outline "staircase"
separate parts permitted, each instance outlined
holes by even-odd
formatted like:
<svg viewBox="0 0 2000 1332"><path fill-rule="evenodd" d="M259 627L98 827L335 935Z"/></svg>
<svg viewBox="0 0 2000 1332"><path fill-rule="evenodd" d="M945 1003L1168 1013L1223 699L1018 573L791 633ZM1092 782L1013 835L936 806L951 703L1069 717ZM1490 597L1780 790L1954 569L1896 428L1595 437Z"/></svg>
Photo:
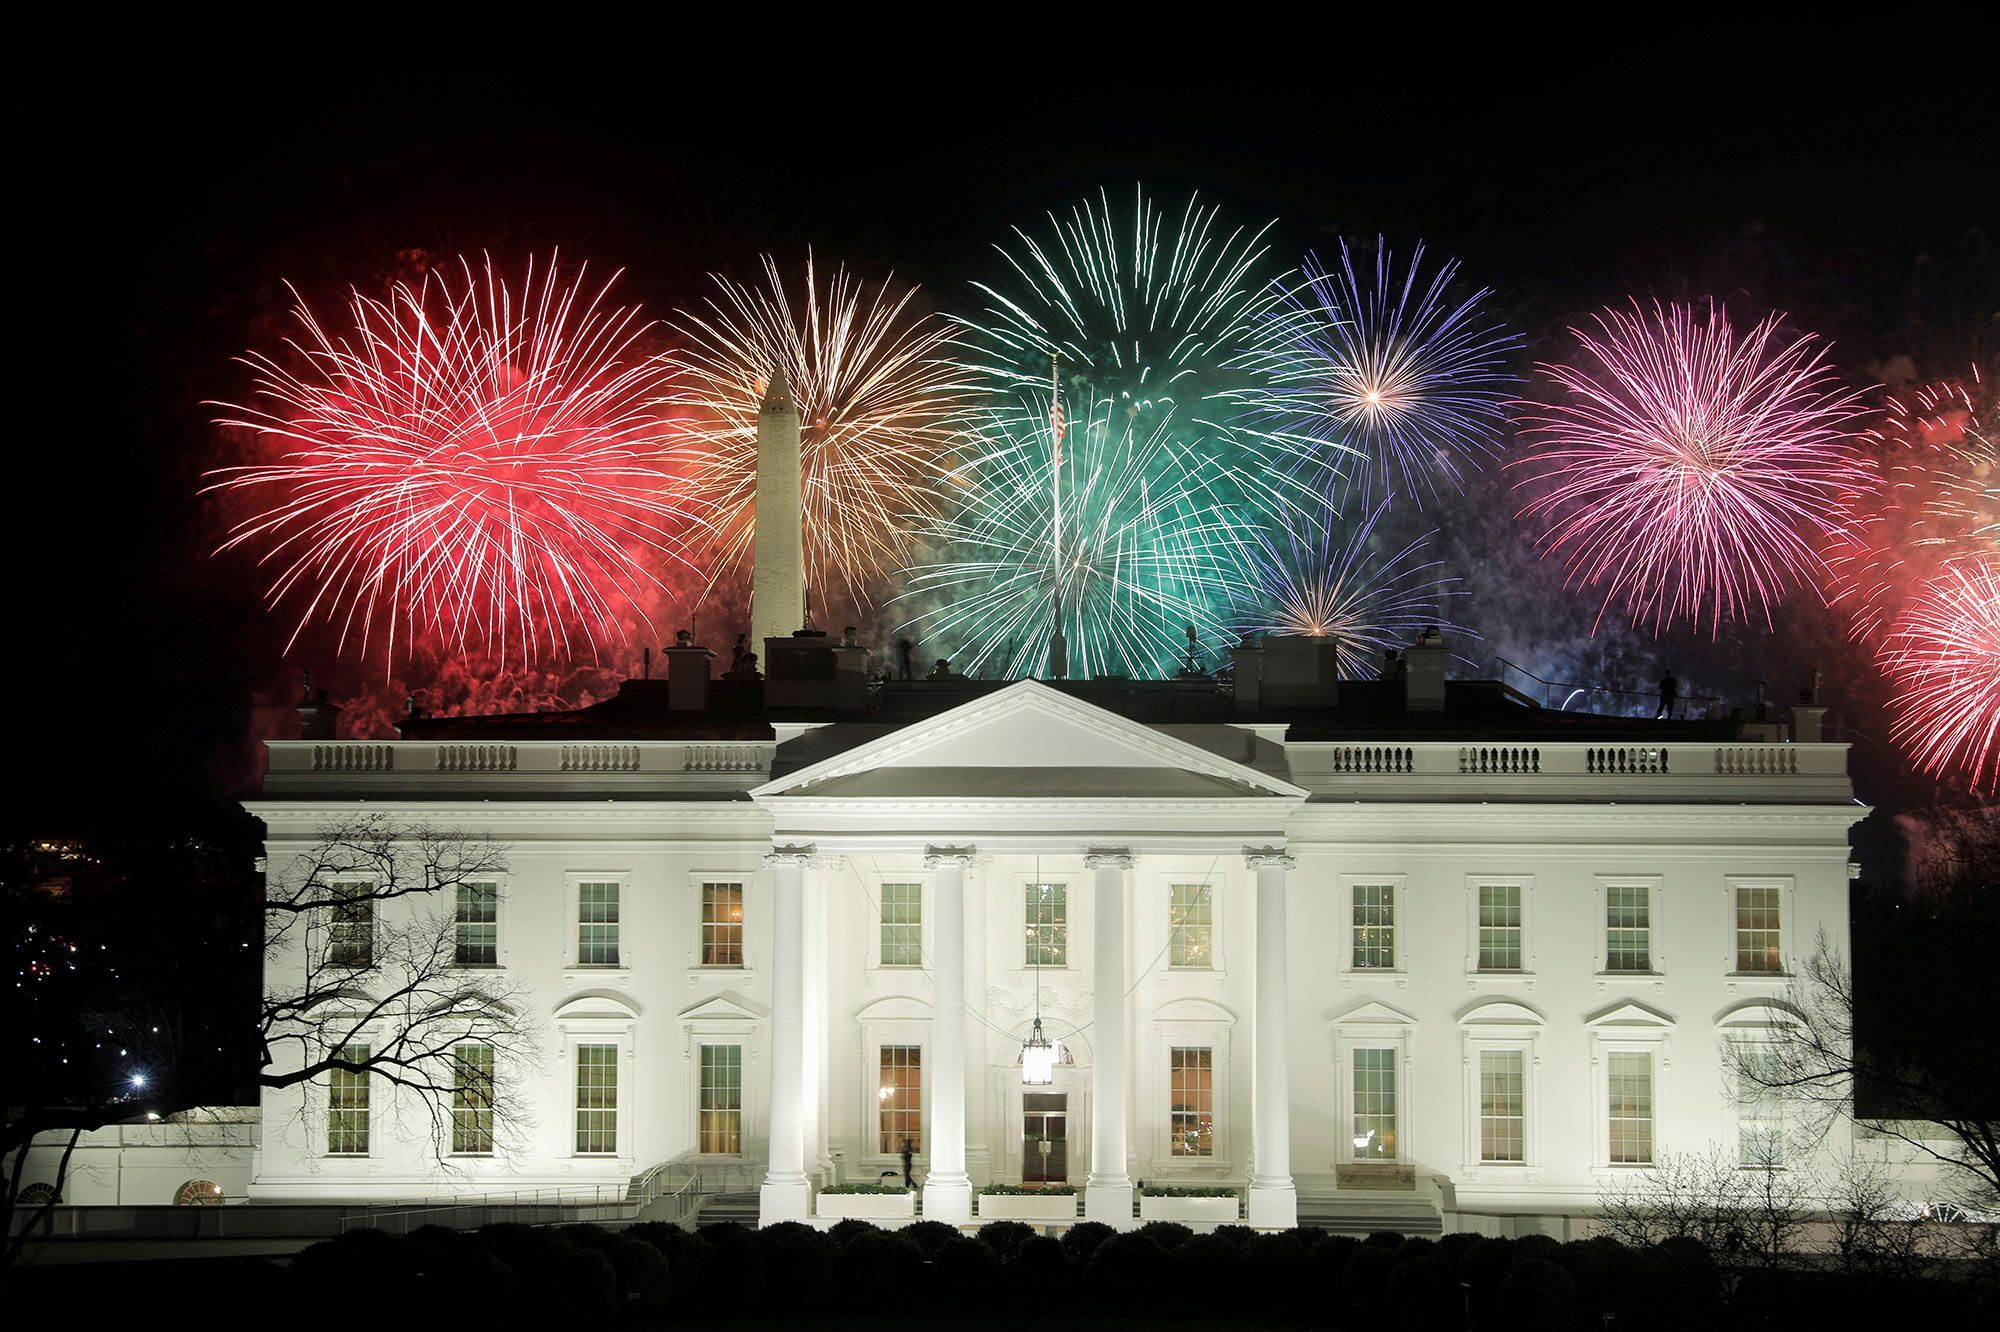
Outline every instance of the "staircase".
<svg viewBox="0 0 2000 1332"><path fill-rule="evenodd" d="M692 1216L683 1225L689 1229L695 1226L729 1222L736 1222L755 1229L759 1222L760 1195L753 1191L710 1194L705 1196Z"/></svg>
<svg viewBox="0 0 2000 1332"><path fill-rule="evenodd" d="M1349 1194L1303 1196L1299 1198L1298 1221L1301 1226L1324 1229L1330 1233L1361 1236L1380 1231L1394 1232L1409 1236L1439 1236L1443 1230L1442 1216L1435 1207L1413 1198L1404 1197L1391 1200L1357 1199Z"/></svg>

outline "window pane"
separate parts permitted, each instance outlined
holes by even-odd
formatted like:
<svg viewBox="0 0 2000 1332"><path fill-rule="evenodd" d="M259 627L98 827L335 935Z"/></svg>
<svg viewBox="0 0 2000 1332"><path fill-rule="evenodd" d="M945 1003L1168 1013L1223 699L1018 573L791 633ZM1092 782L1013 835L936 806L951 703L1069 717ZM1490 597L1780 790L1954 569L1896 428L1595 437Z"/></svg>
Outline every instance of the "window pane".
<svg viewBox="0 0 2000 1332"><path fill-rule="evenodd" d="M1737 971L1742 972L1778 972L1783 970L1780 948L1780 889L1774 886L1742 886L1737 888Z"/></svg>
<svg viewBox="0 0 2000 1332"><path fill-rule="evenodd" d="M577 1047L575 1130L576 1134L576 1153L580 1155L614 1155L617 1149L618 1089L617 1045L583 1045Z"/></svg>
<svg viewBox="0 0 2000 1332"><path fill-rule="evenodd" d="M1353 1147L1355 1160L1396 1160L1398 1151L1396 1050L1392 1049L1358 1049L1353 1051Z"/></svg>
<svg viewBox="0 0 2000 1332"><path fill-rule="evenodd" d="M1606 890L1607 931L1606 970L1614 972L1626 971L1645 972L1650 970L1650 889L1644 885L1611 885Z"/></svg>
<svg viewBox="0 0 2000 1332"><path fill-rule="evenodd" d="M1356 969L1395 968L1395 950L1394 890L1392 885L1356 885L1353 889L1352 924L1353 931L1352 966Z"/></svg>
<svg viewBox="0 0 2000 1332"><path fill-rule="evenodd" d="M1174 884L1170 890L1170 966L1186 968L1208 968L1213 966L1213 906L1212 887L1207 884Z"/></svg>
<svg viewBox="0 0 2000 1332"><path fill-rule="evenodd" d="M1652 1056L1646 1053L1612 1053L1608 1061L1608 1097L1610 1161L1615 1164L1651 1164L1653 1157L1653 1113Z"/></svg>
<svg viewBox="0 0 2000 1332"><path fill-rule="evenodd" d="M455 962L460 965L497 965L497 925L498 885L490 882L459 884L456 891L455 934Z"/></svg>
<svg viewBox="0 0 2000 1332"><path fill-rule="evenodd" d="M917 1046L881 1046L879 1053L878 1101L879 1105L878 1150L882 1155L899 1155L906 1140L914 1153L923 1151L921 1127L922 1089L921 1048Z"/></svg>
<svg viewBox="0 0 2000 1332"><path fill-rule="evenodd" d="M327 1151L329 1155L367 1155L370 1144L370 1089L368 1073L336 1068L328 1072L328 1136ZM371 1055L371 1047L357 1044L340 1046L334 1053L335 1058L365 1065Z"/></svg>
<svg viewBox="0 0 2000 1332"><path fill-rule="evenodd" d="M1214 1155L1213 1066L1212 1050L1207 1047L1173 1047L1170 1051L1170 1080L1171 1154L1177 1157L1208 1157Z"/></svg>
<svg viewBox="0 0 2000 1332"><path fill-rule="evenodd" d="M341 881L330 884L330 892L336 903L330 914L329 962L335 966L367 967L372 965L372 948L375 918L374 885L366 881Z"/></svg>
<svg viewBox="0 0 2000 1332"><path fill-rule="evenodd" d="M456 1066L453 1093L453 1153L485 1156L493 1152L493 1094L494 1051L490 1045L471 1044L454 1047Z"/></svg>
<svg viewBox="0 0 2000 1332"><path fill-rule="evenodd" d="M1525 1099L1524 1052L1487 1050L1480 1053L1480 1118L1481 1160L1491 1162L1520 1162L1524 1160Z"/></svg>
<svg viewBox="0 0 2000 1332"><path fill-rule="evenodd" d="M1058 883L1031 883L1026 886L1026 935L1025 966L1065 967L1067 958L1066 884Z"/></svg>
<svg viewBox="0 0 2000 1332"><path fill-rule="evenodd" d="M702 884L702 966L739 967L744 966L744 888L740 882L711 882Z"/></svg>
<svg viewBox="0 0 2000 1332"><path fill-rule="evenodd" d="M884 883L881 887L880 922L880 966L919 966L921 962L921 885L916 883Z"/></svg>
<svg viewBox="0 0 2000 1332"><path fill-rule="evenodd" d="M1784 1165L1784 1130L1782 1097L1778 1092L1761 1086L1753 1077L1739 1076L1737 1080L1737 1118L1739 1162L1744 1167L1775 1168Z"/></svg>
<svg viewBox="0 0 2000 1332"><path fill-rule="evenodd" d="M1519 885L1482 885L1479 889L1479 936L1478 969L1482 971L1517 971L1523 969L1521 889Z"/></svg>
<svg viewBox="0 0 2000 1332"><path fill-rule="evenodd" d="M741 1151L742 1087L742 1052L740 1046L702 1046L699 1097L699 1151L706 1154L738 1155Z"/></svg>
<svg viewBox="0 0 2000 1332"><path fill-rule="evenodd" d="M579 883L578 961L579 965L617 965L620 960L619 934L620 926L620 884L614 881Z"/></svg>

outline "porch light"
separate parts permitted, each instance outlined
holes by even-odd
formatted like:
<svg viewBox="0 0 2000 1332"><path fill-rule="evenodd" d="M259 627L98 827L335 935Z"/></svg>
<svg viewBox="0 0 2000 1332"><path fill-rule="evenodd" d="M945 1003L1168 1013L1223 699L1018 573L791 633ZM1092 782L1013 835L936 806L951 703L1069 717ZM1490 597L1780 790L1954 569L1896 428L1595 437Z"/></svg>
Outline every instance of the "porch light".
<svg viewBox="0 0 2000 1332"><path fill-rule="evenodd" d="M1052 1084L1054 1067L1063 1056L1062 1044L1050 1040L1044 1032L1041 1020L1038 1015L1034 1020L1031 1035L1023 1046L1020 1059L1023 1085L1044 1086Z"/></svg>

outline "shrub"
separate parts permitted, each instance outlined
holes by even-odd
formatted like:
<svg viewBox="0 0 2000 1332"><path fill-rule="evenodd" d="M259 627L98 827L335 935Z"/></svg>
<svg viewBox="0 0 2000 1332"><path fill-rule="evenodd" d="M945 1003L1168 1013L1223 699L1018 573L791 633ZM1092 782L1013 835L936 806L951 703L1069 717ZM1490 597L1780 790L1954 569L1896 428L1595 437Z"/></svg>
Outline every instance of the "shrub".
<svg viewBox="0 0 2000 1332"><path fill-rule="evenodd" d="M1211 1233L1215 1236L1226 1240L1239 1249L1260 1232L1246 1225L1234 1223L1217 1225Z"/></svg>
<svg viewBox="0 0 2000 1332"><path fill-rule="evenodd" d="M1577 1317L1574 1286L1568 1272L1560 1265L1537 1257L1518 1258L1499 1290L1498 1310L1501 1327L1526 1332L1569 1326Z"/></svg>
<svg viewBox="0 0 2000 1332"><path fill-rule="evenodd" d="M1456 1267L1461 1264L1467 1255L1484 1237L1474 1232L1462 1231L1441 1236L1435 1241L1438 1255Z"/></svg>
<svg viewBox="0 0 2000 1332"><path fill-rule="evenodd" d="M1013 1274L1016 1281L1033 1290L1051 1307L1061 1307L1074 1298L1076 1273L1065 1252L1063 1243L1052 1237L1036 1233L1023 1241L1014 1259Z"/></svg>
<svg viewBox="0 0 2000 1332"><path fill-rule="evenodd" d="M1217 1234L1192 1236L1172 1256L1176 1283L1181 1289L1182 1311L1207 1316L1232 1315L1241 1312L1244 1301L1244 1288L1241 1283L1244 1256L1237 1244Z"/></svg>
<svg viewBox="0 0 2000 1332"><path fill-rule="evenodd" d="M956 1227L938 1221L922 1220L901 1228L899 1233L916 1244L926 1257L934 1259L939 1248L950 1239L961 1237Z"/></svg>
<svg viewBox="0 0 2000 1332"><path fill-rule="evenodd" d="M938 1248L934 1258L937 1291L947 1307L954 1307L964 1312L983 1311L990 1306L1001 1277L1001 1262L993 1247L979 1239L955 1235Z"/></svg>
<svg viewBox="0 0 2000 1332"><path fill-rule="evenodd" d="M902 1233L871 1229L870 1233L854 1234L834 1255L837 1300L844 1311L858 1315L881 1316L887 1301L904 1301L906 1312L916 1312L916 1293L923 1284L925 1256L922 1250Z"/></svg>
<svg viewBox="0 0 2000 1332"><path fill-rule="evenodd" d="M826 1236L811 1226L789 1221L764 1228L756 1234L761 1243L764 1271L777 1277L768 1281L766 1308L789 1315L813 1314L831 1302L833 1281L833 1244Z"/></svg>
<svg viewBox="0 0 2000 1332"><path fill-rule="evenodd" d="M1134 1231L1113 1234L1098 1245L1088 1261L1085 1292L1097 1308L1126 1315L1150 1313L1175 1296L1169 1282L1171 1263L1165 1251L1149 1237Z"/></svg>
<svg viewBox="0 0 2000 1332"><path fill-rule="evenodd" d="M625 1236L610 1236L601 1251L612 1265L618 1301L622 1309L653 1314L664 1312L669 1306L673 1288L672 1271L667 1259L653 1246Z"/></svg>
<svg viewBox="0 0 2000 1332"><path fill-rule="evenodd" d="M1360 1316L1371 1315L1381 1303L1395 1264L1394 1252L1389 1246L1375 1242L1372 1237L1353 1252L1346 1264L1342 1279L1341 1292L1343 1304Z"/></svg>
<svg viewBox="0 0 2000 1332"><path fill-rule="evenodd" d="M1086 1263L1101 1244L1115 1233L1112 1228L1104 1223L1086 1221L1071 1227L1063 1233L1060 1240L1064 1253L1071 1261L1080 1265Z"/></svg>
<svg viewBox="0 0 2000 1332"><path fill-rule="evenodd" d="M1185 1198L1240 1197L1240 1189L1230 1186L1203 1186L1147 1185L1138 1190L1143 1197Z"/></svg>
<svg viewBox="0 0 2000 1332"><path fill-rule="evenodd" d="M1268 1313L1281 1318L1305 1317L1318 1302L1308 1284L1308 1260L1306 1247L1290 1232L1256 1235L1242 1250L1242 1281L1245 1288L1268 1292Z"/></svg>
<svg viewBox="0 0 2000 1332"><path fill-rule="evenodd" d="M1454 1332L1462 1326L1464 1295L1449 1264L1437 1257L1422 1253L1396 1262L1384 1293L1383 1308L1390 1325L1416 1332Z"/></svg>
<svg viewBox="0 0 2000 1332"><path fill-rule="evenodd" d="M1002 1262L1013 1263L1022 1245L1037 1234L1035 1228L1022 1222L1003 1220L986 1223L978 1230L978 1238L990 1245Z"/></svg>
<svg viewBox="0 0 2000 1332"><path fill-rule="evenodd" d="M866 1220L855 1218L845 1218L838 1221L826 1232L831 1242L843 1246L859 1235L877 1233L881 1228Z"/></svg>
<svg viewBox="0 0 2000 1332"><path fill-rule="evenodd" d="M1376 1231L1369 1234L1364 1241L1367 1245L1384 1247L1393 1250L1398 1249L1404 1242L1405 1238L1400 1232L1388 1231Z"/></svg>
<svg viewBox="0 0 2000 1332"><path fill-rule="evenodd" d="M1459 1264L1460 1278L1472 1286L1474 1301L1479 1308L1490 1308L1497 1298L1498 1292L1517 1256L1515 1242L1508 1238L1484 1237L1478 1239L1465 1253Z"/></svg>
<svg viewBox="0 0 2000 1332"><path fill-rule="evenodd" d="M765 1247L756 1240L756 1233L737 1223L728 1222L703 1225L696 1233L707 1249L696 1311L706 1314L726 1315L746 1311L761 1311L766 1308L766 1284Z"/></svg>
<svg viewBox="0 0 2000 1332"><path fill-rule="evenodd" d="M817 1191L822 1195L903 1195L912 1191L899 1184L849 1182L824 1185Z"/></svg>
<svg viewBox="0 0 2000 1332"><path fill-rule="evenodd" d="M1074 1184L1025 1184L996 1183L983 1186L977 1191L981 1195L1006 1196L1025 1196L1042 1195L1075 1196L1077 1189Z"/></svg>
<svg viewBox="0 0 2000 1332"><path fill-rule="evenodd" d="M1420 1258L1433 1258L1438 1256L1436 1240L1425 1237L1408 1237L1396 1249L1397 1262L1404 1262Z"/></svg>
<svg viewBox="0 0 2000 1332"><path fill-rule="evenodd" d="M1174 1222L1158 1220L1144 1223L1136 1233L1149 1237L1164 1250L1171 1252L1178 1249L1195 1235L1189 1226Z"/></svg>

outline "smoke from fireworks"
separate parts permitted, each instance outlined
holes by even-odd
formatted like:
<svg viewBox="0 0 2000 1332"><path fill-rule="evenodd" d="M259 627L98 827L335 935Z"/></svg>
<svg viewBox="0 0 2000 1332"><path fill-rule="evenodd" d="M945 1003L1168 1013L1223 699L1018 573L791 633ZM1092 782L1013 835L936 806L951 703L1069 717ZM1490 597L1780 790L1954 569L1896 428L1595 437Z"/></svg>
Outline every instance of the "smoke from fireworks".
<svg viewBox="0 0 2000 1332"><path fill-rule="evenodd" d="M1506 370L1506 357L1521 341L1485 314L1486 288L1458 301L1450 299L1457 261L1446 261L1426 280L1420 277L1425 251L1420 243L1400 275L1385 241L1378 239L1374 265L1357 273L1353 255L1343 242L1338 267L1324 267L1310 256L1272 309L1255 320L1249 346L1235 361L1253 383L1230 394L1244 409L1236 424L1265 437L1276 449L1313 465L1337 468L1368 503L1401 491L1422 507L1426 496L1462 490L1467 473L1495 454L1516 377Z"/></svg>
<svg viewBox="0 0 2000 1332"><path fill-rule="evenodd" d="M296 635L317 618L338 626L341 646L383 633L386 659L428 637L459 650L532 661L577 638L622 637L625 611L644 615L642 597L661 588L661 565L680 560L691 518L673 474L666 424L653 406L666 390L671 370L639 345L649 325L637 309L607 304L612 281L587 287L583 269L566 275L554 259L513 286L487 260L480 272L462 258L456 274L432 272L419 284L395 283L384 300L351 290L345 326L324 324L294 291L298 329L282 359L252 351L240 359L255 372L251 404L222 404L221 425L251 430L277 459L211 472L209 489L243 492L262 508L232 526L222 549L251 545L274 570L268 602L305 598Z"/></svg>
<svg viewBox="0 0 2000 1332"><path fill-rule="evenodd" d="M1953 562L1911 596L1882 649L1882 664L1899 687L1893 701L1892 738L1905 747L1919 767L1936 775L1958 775L1974 793L1990 795L2000 791L2000 559L1976 557Z"/></svg>
<svg viewBox="0 0 2000 1332"><path fill-rule="evenodd" d="M1739 336L1720 307L1711 305L1705 318L1688 306L1656 304L1650 313L1636 304L1597 315L1595 333L1572 329L1592 365L1540 365L1559 395L1552 405L1529 404L1516 486L1530 497L1521 513L1547 522L1541 551L1566 557L1569 583L1602 586L1604 610L1616 603L1657 633L1682 620L1719 635L1721 621L1759 618L1770 624L1773 604L1800 582L1816 587L1824 570L1816 550L1837 524L1837 504L1867 477L1849 439L1849 424L1861 411L1856 394L1841 387L1810 334L1782 343L1776 314Z"/></svg>
<svg viewBox="0 0 2000 1332"><path fill-rule="evenodd" d="M828 594L845 596L855 607L870 603L872 586L900 560L902 536L934 512L952 433L950 422L966 397L939 351L948 333L943 324L910 309L915 287L893 295L887 282L870 290L841 267L822 286L809 253L801 293L790 293L775 261L764 258L765 286L755 287L716 276L720 292L700 311L678 313L672 321L685 344L677 357L687 371L669 397L673 405L691 409L702 446L694 480L715 521L705 554L714 575L745 560L754 536L757 413L773 368L783 367L800 411L807 582L822 603Z"/></svg>

